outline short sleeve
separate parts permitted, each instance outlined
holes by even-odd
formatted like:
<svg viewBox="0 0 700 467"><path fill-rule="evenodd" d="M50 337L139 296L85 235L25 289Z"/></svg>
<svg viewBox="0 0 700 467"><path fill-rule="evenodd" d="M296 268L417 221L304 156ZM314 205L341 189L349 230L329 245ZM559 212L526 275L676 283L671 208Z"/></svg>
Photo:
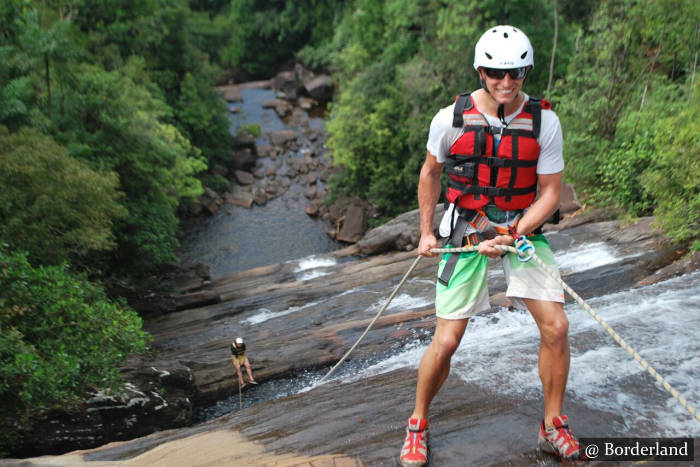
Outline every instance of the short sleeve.
<svg viewBox="0 0 700 467"><path fill-rule="evenodd" d="M552 110L542 110L542 120L540 134L538 141L541 149L536 170L537 174L552 174L562 172L564 168L562 131L558 116Z"/></svg>
<svg viewBox="0 0 700 467"><path fill-rule="evenodd" d="M461 129L452 127L454 104L440 110L433 118L431 122L428 140L426 147L429 152L434 155L439 163L445 163L449 154L450 149L459 136Z"/></svg>

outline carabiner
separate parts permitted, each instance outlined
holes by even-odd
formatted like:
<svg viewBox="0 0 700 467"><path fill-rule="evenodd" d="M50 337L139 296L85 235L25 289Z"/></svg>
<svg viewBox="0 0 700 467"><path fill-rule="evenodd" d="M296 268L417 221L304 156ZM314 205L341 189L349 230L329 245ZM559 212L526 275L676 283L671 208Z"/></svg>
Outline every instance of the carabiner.
<svg viewBox="0 0 700 467"><path fill-rule="evenodd" d="M522 262L526 262L530 260L533 256L535 252L534 245L530 241L523 237L518 238L520 239L515 240L514 247L516 248L518 260Z"/></svg>

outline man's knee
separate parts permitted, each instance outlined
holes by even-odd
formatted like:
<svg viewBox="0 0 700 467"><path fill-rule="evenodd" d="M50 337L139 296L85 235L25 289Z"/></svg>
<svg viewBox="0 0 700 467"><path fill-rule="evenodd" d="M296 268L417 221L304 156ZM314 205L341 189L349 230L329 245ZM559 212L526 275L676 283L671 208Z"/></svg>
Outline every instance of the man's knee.
<svg viewBox="0 0 700 467"><path fill-rule="evenodd" d="M568 334L569 322L565 314L563 313L555 313L543 322L541 328L541 334L542 340L545 345L549 345L556 346L561 345L566 342Z"/></svg>
<svg viewBox="0 0 700 467"><path fill-rule="evenodd" d="M460 336L455 335L450 333L440 333L435 335L433 339L433 344L438 354L439 358L450 358L454 353L458 347L460 342Z"/></svg>

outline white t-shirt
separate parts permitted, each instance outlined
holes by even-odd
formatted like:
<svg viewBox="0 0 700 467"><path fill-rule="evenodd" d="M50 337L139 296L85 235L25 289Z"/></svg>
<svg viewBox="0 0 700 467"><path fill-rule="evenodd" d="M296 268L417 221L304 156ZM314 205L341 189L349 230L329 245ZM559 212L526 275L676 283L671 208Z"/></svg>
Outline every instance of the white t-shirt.
<svg viewBox="0 0 700 467"><path fill-rule="evenodd" d="M541 126L539 136L537 140L541 148L536 169L536 174L555 174L564 170L562 132L558 116L550 109L542 109L541 114ZM439 163L446 163L451 148L454 143L463 133L463 128L452 127L454 107L454 103L438 111L431 123L427 146L427 150L436 157ZM442 237L447 237L450 233L450 221L454 207L451 203L443 217L440 225L439 232ZM528 95L524 93L523 102L516 112L505 116L506 125L520 113L529 99ZM499 118L483 114L490 126L499 128L504 126ZM467 234L474 231L471 227L467 230ZM456 224L457 215L453 219ZM497 139L501 135L494 135Z"/></svg>

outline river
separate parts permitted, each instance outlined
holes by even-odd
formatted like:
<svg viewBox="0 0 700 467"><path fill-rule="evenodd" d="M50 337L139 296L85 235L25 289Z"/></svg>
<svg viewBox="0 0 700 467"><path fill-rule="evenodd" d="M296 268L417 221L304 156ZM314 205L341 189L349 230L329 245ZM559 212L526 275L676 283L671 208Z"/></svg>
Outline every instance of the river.
<svg viewBox="0 0 700 467"><path fill-rule="evenodd" d="M210 217L194 219L185 225L179 256L183 263L202 262L209 263L213 276L245 270L255 267L315 254L336 250L336 244L325 232L331 228L329 222L309 217L305 212L307 201L303 194L306 187L293 183L288 191L262 206L254 205L251 209L230 205L223 206L221 210ZM281 120L273 110L261 108L263 101L275 98L274 91L265 89L243 89L243 103L228 103L229 108L240 107L238 112L230 114L232 135L244 124L259 124L263 132L256 142L260 145L268 144L264 133L286 129L300 131L302 127ZM318 144L302 136L300 149L292 157L301 159ZM323 119L314 116L307 118L311 128L323 128ZM258 161L264 166L273 164L270 158L262 158ZM319 188L323 185L319 180Z"/></svg>

